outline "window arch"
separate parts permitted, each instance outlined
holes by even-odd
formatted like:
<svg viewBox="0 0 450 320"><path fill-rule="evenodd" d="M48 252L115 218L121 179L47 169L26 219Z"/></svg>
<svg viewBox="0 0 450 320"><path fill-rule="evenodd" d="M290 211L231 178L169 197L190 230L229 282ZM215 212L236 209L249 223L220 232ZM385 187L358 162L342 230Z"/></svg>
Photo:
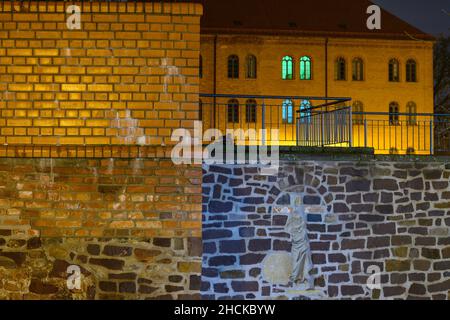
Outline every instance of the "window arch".
<svg viewBox="0 0 450 320"><path fill-rule="evenodd" d="M310 101L308 100L302 100L300 107L300 120L302 123L306 123L309 122L311 114L311 110L310 110L312 106Z"/></svg>
<svg viewBox="0 0 450 320"><path fill-rule="evenodd" d="M399 104L396 102L391 102L389 106L389 124L392 125L399 125Z"/></svg>
<svg viewBox="0 0 450 320"><path fill-rule="evenodd" d="M286 124L292 124L293 122L294 115L293 114L293 101L288 99L283 102L282 109L282 122Z"/></svg>
<svg viewBox="0 0 450 320"><path fill-rule="evenodd" d="M246 122L249 123L256 123L257 115L257 104L255 100L254 99L250 99L246 101Z"/></svg>
<svg viewBox="0 0 450 320"><path fill-rule="evenodd" d="M201 54L199 57L199 77L202 78L203 76L203 59Z"/></svg>
<svg viewBox="0 0 450 320"><path fill-rule="evenodd" d="M406 64L406 81L409 82L417 82L417 65L415 60L411 59L409 59Z"/></svg>
<svg viewBox="0 0 450 320"><path fill-rule="evenodd" d="M342 81L346 80L346 60L342 57L338 57L340 58L336 59L335 72L335 76L336 80Z"/></svg>
<svg viewBox="0 0 450 320"><path fill-rule="evenodd" d="M352 107L352 112L354 113L353 118L353 124L358 125L360 125L364 123L364 115L362 114L364 111L364 106L362 102L360 101L354 101Z"/></svg>
<svg viewBox="0 0 450 320"><path fill-rule="evenodd" d="M392 82L398 82L400 81L400 77L399 72L400 72L399 67L399 63L397 59L391 59L389 62L389 81Z"/></svg>
<svg viewBox="0 0 450 320"><path fill-rule="evenodd" d="M290 56L286 56L282 58L282 79L285 80L293 80L294 70L294 65L293 58Z"/></svg>
<svg viewBox="0 0 450 320"><path fill-rule="evenodd" d="M239 77L239 59L237 55L232 55L228 57L228 78L231 79L238 79Z"/></svg>
<svg viewBox="0 0 450 320"><path fill-rule="evenodd" d="M304 56L300 58L300 80L311 80L312 78L312 65L311 58L308 56Z"/></svg>
<svg viewBox="0 0 450 320"><path fill-rule="evenodd" d="M246 59L246 77L249 79L256 79L257 77L257 58L253 55L248 55Z"/></svg>
<svg viewBox="0 0 450 320"><path fill-rule="evenodd" d="M364 79L364 63L362 59L360 58L354 58L352 62L353 69L352 76L352 80L355 81L363 81Z"/></svg>
<svg viewBox="0 0 450 320"><path fill-rule="evenodd" d="M417 123L417 106L415 102L411 101L409 102L408 102L406 107L406 111L408 114L407 118L408 116L407 124L410 125L416 125Z"/></svg>
<svg viewBox="0 0 450 320"><path fill-rule="evenodd" d="M232 99L228 101L227 116L229 124L230 123L239 123L239 103L236 99Z"/></svg>

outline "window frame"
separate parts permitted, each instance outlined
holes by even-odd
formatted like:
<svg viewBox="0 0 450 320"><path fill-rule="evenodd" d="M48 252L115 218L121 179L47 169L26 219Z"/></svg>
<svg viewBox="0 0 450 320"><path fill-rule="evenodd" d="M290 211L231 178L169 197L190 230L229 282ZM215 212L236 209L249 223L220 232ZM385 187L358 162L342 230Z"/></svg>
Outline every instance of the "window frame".
<svg viewBox="0 0 450 320"><path fill-rule="evenodd" d="M245 108L246 106L245 113L245 117L246 123L252 123L256 124L257 122L257 103L255 99L249 99L246 101Z"/></svg>
<svg viewBox="0 0 450 320"><path fill-rule="evenodd" d="M300 57L299 62L299 74L300 80L305 81L309 81L313 79L312 59L311 56L307 55L304 55ZM304 68L307 69L306 67L308 64L309 70L309 77L308 77L302 72ZM308 60L303 60L305 58Z"/></svg>
<svg viewBox="0 0 450 320"><path fill-rule="evenodd" d="M389 125L392 126L396 126L400 125L399 115L400 111L400 107L398 103L394 101L389 104Z"/></svg>
<svg viewBox="0 0 450 320"><path fill-rule="evenodd" d="M393 58L389 60L388 65L388 81L391 82L400 82L400 63L398 59L394 58ZM396 64L397 76L395 79L394 74L395 68L392 67L395 66ZM391 74L392 72L392 76ZM391 69L392 68L392 71Z"/></svg>
<svg viewBox="0 0 450 320"><path fill-rule="evenodd" d="M337 57L335 61L335 80L338 81L347 81L347 62L345 58L343 57Z"/></svg>
<svg viewBox="0 0 450 320"><path fill-rule="evenodd" d="M227 123L238 124L240 123L240 108L239 101L236 99L229 99L227 103Z"/></svg>
<svg viewBox="0 0 450 320"><path fill-rule="evenodd" d="M357 57L352 60L352 81L364 81L365 79L365 67L363 58ZM359 73L359 78L358 76Z"/></svg>
<svg viewBox="0 0 450 320"><path fill-rule="evenodd" d="M363 113L364 111L364 104L363 102L359 100L355 100L352 105L352 113ZM364 123L364 115L362 114L358 115L353 115L353 120L352 118L353 124L354 125L363 125Z"/></svg>
<svg viewBox="0 0 450 320"><path fill-rule="evenodd" d="M417 124L417 104L413 101L409 101L406 106L406 113L408 113L407 118L407 125L410 126L416 126Z"/></svg>
<svg viewBox="0 0 450 320"><path fill-rule="evenodd" d="M295 71L294 58L290 55L286 55L282 57L281 62L281 76L282 80L294 80ZM288 75L287 70L285 74L285 69L290 69L289 68L289 64L290 64L291 74L290 73L290 78L286 76ZM288 57L291 60L287 60ZM286 63L286 67L285 65Z"/></svg>
<svg viewBox="0 0 450 320"><path fill-rule="evenodd" d="M417 72L418 68L418 64L417 64L416 60L411 58L412 59L408 59L405 66L406 66L406 82L413 83L419 82L418 81Z"/></svg>
<svg viewBox="0 0 450 320"><path fill-rule="evenodd" d="M239 59L238 55L234 54L230 55L229 54L227 61L227 73L228 79L239 79Z"/></svg>
<svg viewBox="0 0 450 320"><path fill-rule="evenodd" d="M293 124L294 122L294 103L291 99L287 99L283 101L282 108L282 123L285 124Z"/></svg>
<svg viewBox="0 0 450 320"><path fill-rule="evenodd" d="M257 58L255 55L251 54L248 54L246 58L246 79L253 79L251 80L257 79Z"/></svg>

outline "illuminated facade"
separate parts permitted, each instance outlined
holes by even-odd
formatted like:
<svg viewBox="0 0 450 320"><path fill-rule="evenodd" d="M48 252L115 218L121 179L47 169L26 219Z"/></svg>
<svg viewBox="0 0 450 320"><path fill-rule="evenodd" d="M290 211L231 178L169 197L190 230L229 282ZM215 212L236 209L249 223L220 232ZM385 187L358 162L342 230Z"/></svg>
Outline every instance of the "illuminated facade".
<svg viewBox="0 0 450 320"><path fill-rule="evenodd" d="M433 38L386 12L382 12L382 30L368 30L366 26L366 8L370 3L359 2L342 4L317 5L285 0L261 13L249 14L253 10L261 10L255 1L246 1L242 7L231 1L224 3L209 0L205 5L201 41L201 93L229 95L327 97L349 97L353 112L353 146L365 146L374 147L378 153L428 153L433 133L428 114L433 114ZM261 99L222 99L202 99L202 117L205 127L262 128ZM306 99L279 99L275 101L265 100L265 128L278 127L285 145L296 144L296 127L306 105L316 106L319 102L311 102ZM313 21L307 18L303 24L304 9L308 11L308 15L318 17ZM326 22L321 18L331 13L326 10L336 12ZM281 12L286 9L286 16Z"/></svg>

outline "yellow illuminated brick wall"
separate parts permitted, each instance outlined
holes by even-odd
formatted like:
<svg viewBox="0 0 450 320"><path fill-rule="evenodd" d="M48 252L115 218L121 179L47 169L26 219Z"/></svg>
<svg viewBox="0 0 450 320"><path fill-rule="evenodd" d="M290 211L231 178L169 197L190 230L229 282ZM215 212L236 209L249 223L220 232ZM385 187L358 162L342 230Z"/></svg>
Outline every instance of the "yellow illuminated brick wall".
<svg viewBox="0 0 450 320"><path fill-rule="evenodd" d="M6 1L0 11L0 144L80 145L129 144L151 145L170 144L170 136L173 128L191 128L198 115L198 61L201 6L197 4L181 3L85 3L81 4L81 30L68 30L65 20L70 16L64 12L69 4L61 2L25 2L23 9Z"/></svg>

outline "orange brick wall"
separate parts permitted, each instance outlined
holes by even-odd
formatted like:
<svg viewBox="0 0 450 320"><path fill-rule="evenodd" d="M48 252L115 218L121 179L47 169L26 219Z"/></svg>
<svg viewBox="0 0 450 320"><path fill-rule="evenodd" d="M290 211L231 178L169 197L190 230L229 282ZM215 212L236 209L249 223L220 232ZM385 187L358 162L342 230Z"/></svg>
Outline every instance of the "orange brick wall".
<svg viewBox="0 0 450 320"><path fill-rule="evenodd" d="M198 118L198 65L201 6L197 4L181 3L103 3L81 3L81 30L69 30L66 25L66 4L62 2L35 2L25 2L22 9L6 1L0 9L0 144L91 145L112 144L116 145L131 144L151 145L170 144L170 135L173 128L191 128L194 120Z"/></svg>
<svg viewBox="0 0 450 320"><path fill-rule="evenodd" d="M182 166L174 166L170 159L153 158L141 159L116 158L104 159L86 159L68 158L50 159L0 158L0 229L13 229L18 236L65 237L81 237L172 238L201 237L201 168Z"/></svg>

